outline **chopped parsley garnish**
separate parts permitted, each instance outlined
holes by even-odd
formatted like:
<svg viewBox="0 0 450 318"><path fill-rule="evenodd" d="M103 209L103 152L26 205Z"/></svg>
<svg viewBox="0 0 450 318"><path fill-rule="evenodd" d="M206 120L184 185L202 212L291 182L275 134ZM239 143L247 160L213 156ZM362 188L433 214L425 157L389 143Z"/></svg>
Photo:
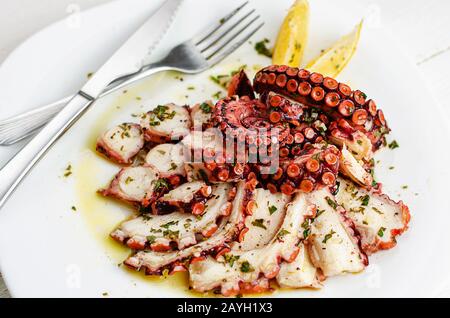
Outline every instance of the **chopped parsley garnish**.
<svg viewBox="0 0 450 318"><path fill-rule="evenodd" d="M379 229L377 234L378 234L379 237L383 237L384 233L384 231L387 229L383 227L379 227L381 228Z"/></svg>
<svg viewBox="0 0 450 318"><path fill-rule="evenodd" d="M303 234L303 238L305 239L309 236L310 232L310 223L308 219L306 219L301 225L302 228L304 229Z"/></svg>
<svg viewBox="0 0 450 318"><path fill-rule="evenodd" d="M226 254L225 253L224 258L226 262L227 263L232 267L236 261L241 257L239 256L230 254Z"/></svg>
<svg viewBox="0 0 450 318"><path fill-rule="evenodd" d="M212 109L212 107L207 103L203 103L199 106L203 113L211 113Z"/></svg>
<svg viewBox="0 0 450 318"><path fill-rule="evenodd" d="M71 174L72 176L72 166L70 163L66 168L64 173L64 177L66 177L66 178L70 176Z"/></svg>
<svg viewBox="0 0 450 318"><path fill-rule="evenodd" d="M125 123L120 125L119 126L119 127L122 131L120 135L121 139L124 139L126 137L130 137L130 133L131 125ZM113 138L115 134L112 137L111 135L111 139Z"/></svg>
<svg viewBox="0 0 450 318"><path fill-rule="evenodd" d="M248 261L244 261L243 263L242 261L240 268L241 272L246 273L255 271L254 270L254 269L250 264Z"/></svg>
<svg viewBox="0 0 450 318"><path fill-rule="evenodd" d="M158 105L155 109L150 112L150 117L149 122L150 126L156 126L160 124L159 120L160 121L164 121L166 119L173 119L176 114L176 111L168 112L169 108L169 106L163 105Z"/></svg>
<svg viewBox="0 0 450 318"><path fill-rule="evenodd" d="M323 244L327 243L328 240L332 238L333 234L337 233L336 232L332 230L327 234L326 234L322 242L323 243L325 243Z"/></svg>
<svg viewBox="0 0 450 318"><path fill-rule="evenodd" d="M154 235L149 235L151 236L147 236L146 238L148 242L148 244L153 244L155 242L156 238Z"/></svg>
<svg viewBox="0 0 450 318"><path fill-rule="evenodd" d="M230 80L230 76L226 75L215 75L217 76L212 75L208 78L210 78L210 80L222 87L225 88L227 88L227 86Z"/></svg>
<svg viewBox="0 0 450 318"><path fill-rule="evenodd" d="M375 207L372 207L372 211L373 210L377 213L382 215L383 214L384 214L382 211Z"/></svg>
<svg viewBox="0 0 450 318"><path fill-rule="evenodd" d="M170 230L166 230L163 232L163 236L173 240L177 239L179 236L179 230L175 231Z"/></svg>
<svg viewBox="0 0 450 318"><path fill-rule="evenodd" d="M281 229L278 234L277 237L279 239L281 239L286 235L291 233L285 229Z"/></svg>
<svg viewBox="0 0 450 318"><path fill-rule="evenodd" d="M134 181L134 179L132 177L128 176L125 181L126 184L130 184L129 183Z"/></svg>
<svg viewBox="0 0 450 318"><path fill-rule="evenodd" d="M262 229L267 230L267 228L264 224L264 219L256 219L252 222L252 226L253 225L257 227L264 228Z"/></svg>
<svg viewBox="0 0 450 318"><path fill-rule="evenodd" d="M325 210L317 210L315 217L316 218L318 218L321 214L325 212Z"/></svg>
<svg viewBox="0 0 450 318"><path fill-rule="evenodd" d="M266 38L261 41L257 42L254 47L257 53L261 55L263 55L270 58L272 57L272 53L270 49L267 48L267 44L269 43L269 40Z"/></svg>
<svg viewBox="0 0 450 318"><path fill-rule="evenodd" d="M402 189L407 189L408 187L408 185L404 185L403 184Z"/></svg>
<svg viewBox="0 0 450 318"><path fill-rule="evenodd" d="M74 206L73 206L70 208L74 211L77 211L77 208Z"/></svg>
<svg viewBox="0 0 450 318"><path fill-rule="evenodd" d="M216 92L216 93L212 95L212 97L217 99L221 99L222 93L222 91L220 91Z"/></svg>
<svg viewBox="0 0 450 318"><path fill-rule="evenodd" d="M368 195L366 195L360 198L362 206L368 206L370 198L370 196Z"/></svg>
<svg viewBox="0 0 450 318"><path fill-rule="evenodd" d="M154 218L151 215L147 214L142 214L142 218L146 221L152 220ZM148 212L141 206L139 212L144 213ZM141 209L142 207L142 211Z"/></svg>
<svg viewBox="0 0 450 318"><path fill-rule="evenodd" d="M169 187L169 183L164 179L159 179L155 181L153 181L154 185L154 191L160 190L160 189L164 188L168 189Z"/></svg>
<svg viewBox="0 0 450 318"><path fill-rule="evenodd" d="M276 207L273 205L269 206L268 208L270 215L271 215L277 211L277 207Z"/></svg>
<svg viewBox="0 0 450 318"><path fill-rule="evenodd" d="M329 206L331 206L335 211L337 208L337 204L334 200L329 197L326 197L326 200Z"/></svg>
<svg viewBox="0 0 450 318"><path fill-rule="evenodd" d="M169 170L169 171L177 169L179 167L173 162L171 162L171 166Z"/></svg>
<svg viewBox="0 0 450 318"><path fill-rule="evenodd" d="M303 238L305 239L309 236L310 232L310 228L308 228L304 230L303 233Z"/></svg>
<svg viewBox="0 0 450 318"><path fill-rule="evenodd" d="M180 222L178 221L171 221L169 222L164 224L159 227L167 229L171 226L176 225Z"/></svg>
<svg viewBox="0 0 450 318"><path fill-rule="evenodd" d="M159 121L155 118L156 117L151 115L149 121L149 125L153 127L153 126L157 126L160 125L160 121Z"/></svg>
<svg viewBox="0 0 450 318"><path fill-rule="evenodd" d="M394 139L391 143L390 142L388 146L389 148L390 149L394 149L399 147L399 145L397 141L395 140Z"/></svg>

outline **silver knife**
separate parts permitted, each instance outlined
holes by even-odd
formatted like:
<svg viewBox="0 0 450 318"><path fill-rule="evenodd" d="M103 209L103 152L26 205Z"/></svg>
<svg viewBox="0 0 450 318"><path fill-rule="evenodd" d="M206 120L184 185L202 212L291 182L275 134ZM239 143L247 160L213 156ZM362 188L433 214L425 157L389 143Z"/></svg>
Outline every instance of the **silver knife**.
<svg viewBox="0 0 450 318"><path fill-rule="evenodd" d="M119 78L138 72L144 63L147 56L160 39L150 40L148 35L154 33L163 35L170 25L182 0L166 0L149 18L113 55L91 78L57 115L24 147L0 170L0 209L23 179L54 143L81 117L94 101L111 82Z"/></svg>

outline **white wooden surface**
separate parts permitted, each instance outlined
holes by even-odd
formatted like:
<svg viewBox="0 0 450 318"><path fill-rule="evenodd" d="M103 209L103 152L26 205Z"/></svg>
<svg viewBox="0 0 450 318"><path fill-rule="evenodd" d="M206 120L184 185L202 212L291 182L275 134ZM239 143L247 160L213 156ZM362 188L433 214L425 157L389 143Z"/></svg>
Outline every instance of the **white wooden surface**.
<svg viewBox="0 0 450 318"><path fill-rule="evenodd" d="M428 81L430 88L436 99L444 108L450 118L450 81L447 77L450 69L450 1L446 0L359 0L371 14L371 23L379 23L392 32L406 52L415 63ZM42 0L38 1L32 0L3 1L0 5L0 64L19 43L46 25L64 17L69 13L67 9L70 4L77 4L84 10L94 5L107 2L112 0ZM0 297L9 297L8 291L0 275ZM450 296L450 287L442 296Z"/></svg>

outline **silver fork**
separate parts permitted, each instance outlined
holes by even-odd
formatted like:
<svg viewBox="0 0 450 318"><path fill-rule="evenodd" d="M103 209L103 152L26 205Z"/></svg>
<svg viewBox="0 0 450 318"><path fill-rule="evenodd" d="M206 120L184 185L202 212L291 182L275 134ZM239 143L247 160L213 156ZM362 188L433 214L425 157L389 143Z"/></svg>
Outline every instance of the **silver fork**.
<svg viewBox="0 0 450 318"><path fill-rule="evenodd" d="M134 82L164 70L175 70L180 72L193 74L202 72L219 62L238 48L262 27L264 23L254 24L260 17L253 9L244 13L242 9L247 5L247 1L193 38L173 48L165 58L158 62L143 66L138 72L116 79L106 88L100 96L104 96ZM74 96L70 96L45 106L39 107L23 113L0 121L0 145L7 146L18 142L34 134L56 115L67 103ZM257 25L249 31L249 27Z"/></svg>

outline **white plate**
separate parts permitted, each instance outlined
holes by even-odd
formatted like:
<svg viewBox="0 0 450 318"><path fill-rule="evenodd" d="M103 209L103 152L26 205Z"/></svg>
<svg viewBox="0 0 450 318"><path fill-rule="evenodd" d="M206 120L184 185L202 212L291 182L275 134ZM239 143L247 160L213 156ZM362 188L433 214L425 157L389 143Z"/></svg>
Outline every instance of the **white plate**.
<svg viewBox="0 0 450 318"><path fill-rule="evenodd" d="M64 136L35 168L0 213L0 266L12 296L101 297L106 291L109 296L159 297L186 296L186 286L180 278L150 279L117 266L129 252L108 238L109 231L131 212L124 206L96 196L95 190L107 184L118 167L94 154L94 141L99 132L111 125L133 119L131 113L138 113L160 103L171 101L185 103L205 100L220 89L207 79L208 75L226 72L240 65L270 64L269 60L255 54L251 45L247 44L214 69L198 76L183 76L184 82L177 80L174 73L161 74L101 100ZM367 23L356 56L338 79L364 91L384 110L392 131L389 140L396 139L401 147L395 150L384 150L377 156L381 160L376 177L384 183L385 191L396 199L400 198L409 205L412 214L411 229L400 238L397 248L371 256L371 265L364 273L327 279L323 290L277 291L273 296L293 297L436 296L449 277L450 260L447 230L450 219L448 182L449 178L449 127L443 114L431 97L417 71L385 31ZM81 28L71 29L63 20L35 36L13 53L0 69L1 105L0 118L76 90L85 78L145 17L155 5L143 0L112 2L82 14ZM313 0L310 41L306 58L313 56L351 29L365 13L355 1L331 2ZM155 54L156 58L174 44L187 38L237 4L237 1L218 2L187 0L174 25ZM253 2L267 24L251 41L258 41L265 37L274 39L291 0L273 2L260 0ZM17 148L0 148L0 162L5 162ZM68 178L61 177L69 162L73 167L73 175ZM76 212L71 210L72 205L78 207ZM186 90L193 84L196 90Z"/></svg>

